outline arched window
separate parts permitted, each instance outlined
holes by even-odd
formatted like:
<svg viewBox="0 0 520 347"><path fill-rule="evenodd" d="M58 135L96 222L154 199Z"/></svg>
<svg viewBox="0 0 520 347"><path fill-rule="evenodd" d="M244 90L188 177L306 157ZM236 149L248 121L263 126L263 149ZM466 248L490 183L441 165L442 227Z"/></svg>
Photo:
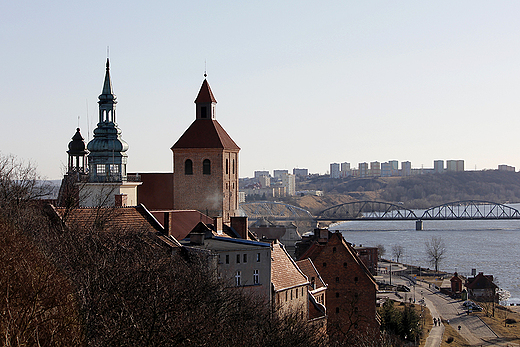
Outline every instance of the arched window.
<svg viewBox="0 0 520 347"><path fill-rule="evenodd" d="M211 173L211 164L209 159L205 159L203 162L203 174L208 175L212 174Z"/></svg>
<svg viewBox="0 0 520 347"><path fill-rule="evenodd" d="M185 175L192 175L193 173L193 164L192 160L188 159L185 162Z"/></svg>

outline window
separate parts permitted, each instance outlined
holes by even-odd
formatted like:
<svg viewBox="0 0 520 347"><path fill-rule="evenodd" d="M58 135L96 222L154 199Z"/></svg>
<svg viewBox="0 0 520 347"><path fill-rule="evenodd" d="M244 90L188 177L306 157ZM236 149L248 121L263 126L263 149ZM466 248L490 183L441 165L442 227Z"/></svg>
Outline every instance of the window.
<svg viewBox="0 0 520 347"><path fill-rule="evenodd" d="M355 277L354 280L356 283L358 281L358 277Z"/></svg>
<svg viewBox="0 0 520 347"><path fill-rule="evenodd" d="M345 263L344 261L343 265L346 269L348 265L346 262Z"/></svg>
<svg viewBox="0 0 520 347"><path fill-rule="evenodd" d="M256 262L260 262L261 257L260 259L260 253L257 253L256 258Z"/></svg>
<svg viewBox="0 0 520 347"><path fill-rule="evenodd" d="M339 277L336 277L336 283L339 283L340 280Z"/></svg>
<svg viewBox="0 0 520 347"><path fill-rule="evenodd" d="M253 273L253 284L259 284L259 270L254 270Z"/></svg>
<svg viewBox="0 0 520 347"><path fill-rule="evenodd" d="M229 264L229 255L226 255L226 264Z"/></svg>
<svg viewBox="0 0 520 347"><path fill-rule="evenodd" d="M290 298L292 301L293 297L293 290L291 290L290 293Z"/></svg>
<svg viewBox="0 0 520 347"><path fill-rule="evenodd" d="M295 289L295 297L297 300L298 296L298 291L299 290Z"/></svg>
<svg viewBox="0 0 520 347"><path fill-rule="evenodd" d="M230 173L229 172L229 161L230 160L226 159L226 174Z"/></svg>
<svg viewBox="0 0 520 347"><path fill-rule="evenodd" d="M313 290L316 289L315 281L315 277L311 277L311 287Z"/></svg>
<svg viewBox="0 0 520 347"><path fill-rule="evenodd" d="M96 170L98 175L104 175L106 172L106 168L104 164L100 164L96 165Z"/></svg>
<svg viewBox="0 0 520 347"><path fill-rule="evenodd" d="M235 174L235 159L233 159L232 166L232 173Z"/></svg>
<svg viewBox="0 0 520 347"><path fill-rule="evenodd" d="M188 159L185 162L185 175L192 175L193 173L193 164L192 160Z"/></svg>
<svg viewBox="0 0 520 347"><path fill-rule="evenodd" d="M205 119L208 118L207 115L207 107L203 106L201 108L201 118Z"/></svg>
<svg viewBox="0 0 520 347"><path fill-rule="evenodd" d="M246 263L247 263L247 254L243 254L243 262Z"/></svg>
<svg viewBox="0 0 520 347"><path fill-rule="evenodd" d="M336 298L339 298L339 292L336 292Z"/></svg>
<svg viewBox="0 0 520 347"><path fill-rule="evenodd" d="M211 164L209 159L205 159L203 162L203 174L208 175L212 174L211 173Z"/></svg>
<svg viewBox="0 0 520 347"><path fill-rule="evenodd" d="M333 247L333 253L336 253L336 247Z"/></svg>
<svg viewBox="0 0 520 347"><path fill-rule="evenodd" d="M119 166L115 164L111 164L110 167L110 173L113 174L118 174L119 172Z"/></svg>
<svg viewBox="0 0 520 347"><path fill-rule="evenodd" d="M288 293L286 290L285 295L285 301L289 300L288 299Z"/></svg>
<svg viewBox="0 0 520 347"><path fill-rule="evenodd" d="M339 311L339 307L336 307L336 312L338 315Z"/></svg>
<svg viewBox="0 0 520 347"><path fill-rule="evenodd" d="M323 267L327 267L325 266L327 265L325 261L323 264Z"/></svg>
<svg viewBox="0 0 520 347"><path fill-rule="evenodd" d="M241 284L241 271L236 271L235 276L235 284L236 286L240 286Z"/></svg>
<svg viewBox="0 0 520 347"><path fill-rule="evenodd" d="M240 263L240 254L237 254L236 257L236 263Z"/></svg>

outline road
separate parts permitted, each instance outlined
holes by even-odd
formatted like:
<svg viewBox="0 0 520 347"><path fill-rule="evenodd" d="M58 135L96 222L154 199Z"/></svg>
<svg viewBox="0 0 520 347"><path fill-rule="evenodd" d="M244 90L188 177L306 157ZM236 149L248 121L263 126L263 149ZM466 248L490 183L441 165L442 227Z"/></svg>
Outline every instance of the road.
<svg viewBox="0 0 520 347"><path fill-rule="evenodd" d="M433 317L442 318L445 325L449 323L454 329L459 330L459 334L467 340L470 345L475 346L519 346L514 344L504 342L477 316L472 314L468 315L460 300L456 300L439 292L439 291L430 288L428 284L418 282L415 288L415 296L413 292L407 293L408 298L414 297L418 301L423 298ZM434 326L430 332L425 345L427 347L439 347L442 341L442 336L444 332L444 325ZM388 284L390 280L389 265L383 262L380 266L382 275L376 277ZM409 280L392 274L392 285L402 284L411 287ZM401 270L405 267L400 264L396 265L392 264L392 272Z"/></svg>

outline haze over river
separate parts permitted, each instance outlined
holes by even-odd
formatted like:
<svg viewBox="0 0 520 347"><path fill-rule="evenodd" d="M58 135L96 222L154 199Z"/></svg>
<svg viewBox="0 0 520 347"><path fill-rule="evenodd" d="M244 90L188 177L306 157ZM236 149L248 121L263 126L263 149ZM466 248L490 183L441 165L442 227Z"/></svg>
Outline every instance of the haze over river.
<svg viewBox="0 0 520 347"><path fill-rule="evenodd" d="M441 237L446 246L445 257L439 265L439 270L446 271L452 273L456 271L465 276L470 275L472 268L481 273L494 275L496 283L502 288L510 292L511 296L509 302L520 304L520 220L500 220L460 221L424 221L422 231L415 231L415 221L355 221L343 222L330 227L330 230L340 230L347 241L356 245L373 246L380 244L384 245L386 252L384 258L392 259L392 245L403 245L405 255L401 257L400 262L426 267L433 268L427 261L425 242L433 237ZM512 204L512 208L520 209L520 204Z"/></svg>

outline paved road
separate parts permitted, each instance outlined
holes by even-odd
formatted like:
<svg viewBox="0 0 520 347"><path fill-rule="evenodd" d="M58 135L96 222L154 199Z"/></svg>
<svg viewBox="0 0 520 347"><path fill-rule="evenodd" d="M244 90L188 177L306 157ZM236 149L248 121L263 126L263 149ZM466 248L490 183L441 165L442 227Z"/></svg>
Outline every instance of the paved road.
<svg viewBox="0 0 520 347"><path fill-rule="evenodd" d="M461 300L455 300L433 289L426 284L418 282L415 291L415 296L412 291L402 298L406 300L411 297L415 298L416 302L423 298L433 317L442 318L445 325L449 323L456 331L460 325L459 334L463 337L473 346L517 346L503 342L477 315L467 315ZM442 341L442 337L445 328L442 324L432 328L426 341L426 347L439 347ZM411 287L407 279L392 275L392 285L403 284ZM389 281L389 266L387 264L382 266L387 269L378 279L388 283ZM392 270L397 269L401 270L403 266L398 266L392 265Z"/></svg>

